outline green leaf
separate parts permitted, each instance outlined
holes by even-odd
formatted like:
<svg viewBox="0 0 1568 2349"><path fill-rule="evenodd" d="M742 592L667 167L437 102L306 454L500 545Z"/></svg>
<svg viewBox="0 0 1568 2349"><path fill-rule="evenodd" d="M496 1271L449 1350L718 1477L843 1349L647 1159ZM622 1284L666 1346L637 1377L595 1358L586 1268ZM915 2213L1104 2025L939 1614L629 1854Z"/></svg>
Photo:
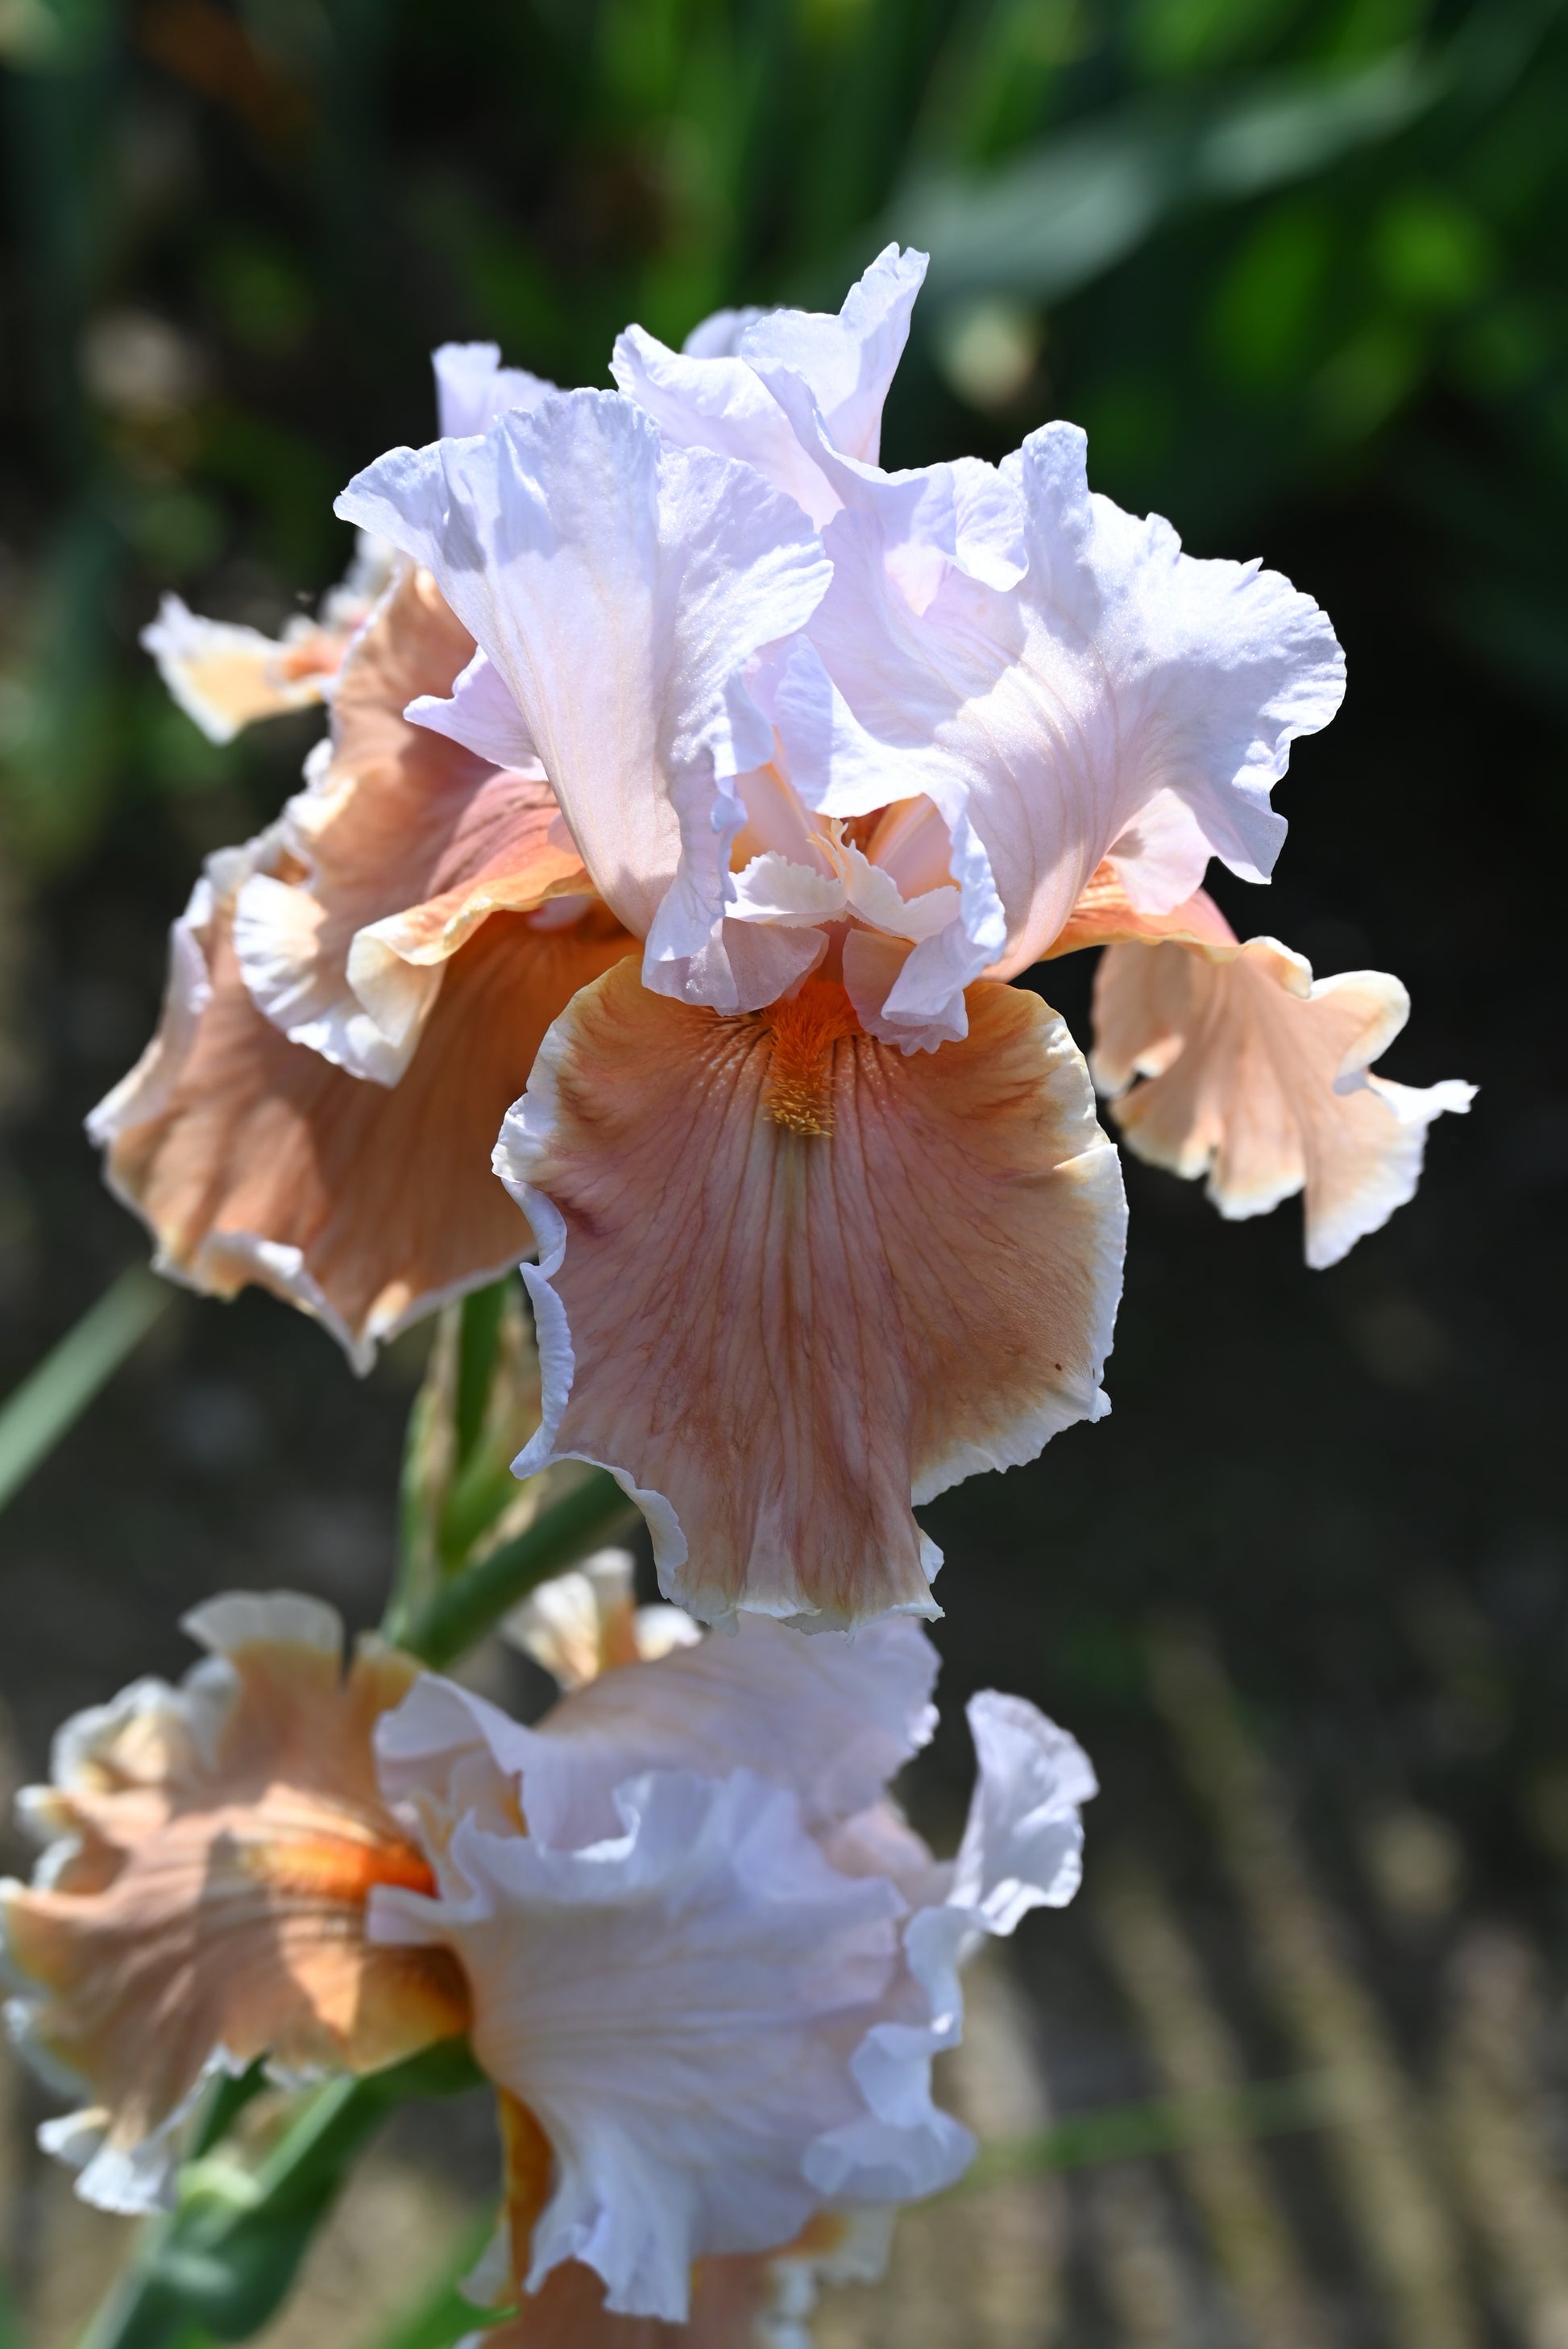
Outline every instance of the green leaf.
<svg viewBox="0 0 1568 2349"><path fill-rule="evenodd" d="M1052 138L984 177L969 173L930 173L908 185L868 244L893 236L931 252L929 287L938 297L995 291L1057 302L1129 257L1175 212L1199 203L1237 202L1312 177L1358 150L1389 140L1428 110L1449 86L1445 70L1418 50L1401 50L1356 70L1303 70L1260 78L1222 101L1202 92L1133 100L1100 119Z"/></svg>
<svg viewBox="0 0 1568 2349"><path fill-rule="evenodd" d="M1054 2172L1319 2126L1336 2117L1336 2083L1326 2074L1313 2074L1248 2085L1233 2092L1181 2095L1071 2115L1037 2136L986 2145L952 2194L968 2193L1018 2177Z"/></svg>
<svg viewBox="0 0 1568 2349"><path fill-rule="evenodd" d="M4 1506L82 1414L103 1386L168 1307L174 1292L139 1263L125 1271L0 1407L0 1508Z"/></svg>

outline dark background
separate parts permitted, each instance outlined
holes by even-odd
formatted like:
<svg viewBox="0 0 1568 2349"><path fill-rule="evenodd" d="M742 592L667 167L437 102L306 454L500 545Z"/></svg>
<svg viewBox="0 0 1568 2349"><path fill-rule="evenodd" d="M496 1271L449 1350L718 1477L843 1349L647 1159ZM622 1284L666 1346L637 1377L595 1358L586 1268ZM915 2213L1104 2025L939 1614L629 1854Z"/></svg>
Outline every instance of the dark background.
<svg viewBox="0 0 1568 2349"><path fill-rule="evenodd" d="M294 785L319 719L287 719L216 750L167 701L134 639L169 585L201 611L273 627L336 577L349 551L331 495L380 449L434 429L427 353L442 337L496 336L509 359L568 383L602 381L613 333L631 316L672 340L721 302L792 298L829 305L889 234L930 245L934 268L885 427L884 462L1002 450L1051 414L1087 424L1095 486L1171 516L1194 553L1264 555L1326 605L1349 657L1348 700L1275 794L1292 833L1267 895L1219 875L1214 891L1241 934L1274 933L1327 971L1372 965L1406 979L1415 1009L1383 1072L1480 1083L1470 1116L1439 1123L1418 1199L1327 1274L1304 1268L1298 1206L1227 1226L1195 1189L1130 1164L1133 1229L1106 1424L1059 1437L1035 1466L963 1485L926 1514L944 1547L947 1720L913 1797L936 1823L956 1816L968 1774L958 1696L992 1681L1027 1692L1084 1737L1102 1772L1086 1901L1019 1943L1052 2095L1068 2110L1168 2087L1097 1939L1094 1867L1138 1854L1164 1884L1255 2077L1311 2069L1277 1959L1178 1759L1190 1744L1150 1662L1180 1640L1212 1639L1281 1794L1274 1837L1305 1856L1349 1974L1369 1990L1422 2141L1435 2130L1476 1968L1507 1947L1532 1987L1510 2023L1534 2184L1568 2239L1561 2027L1568 1843L1562 1206L1568 1156L1560 972L1568 634L1568 26L1542 0L9 0L0 12L8 180L0 313L0 1386L9 1387L141 1248L138 1230L100 1188L79 1120L139 1050L156 1014L167 927L205 850L253 832ZM59 1717L144 1671L180 1668L179 1608L230 1583L299 1583L374 1620L390 1568L397 1459L425 1341L417 1331L357 1383L315 1326L255 1296L227 1308L181 1298L0 1522L1 1678L28 1775ZM1424 2332L1379 2273L1326 2142L1294 2139L1274 2178L1340 2340L1562 2344L1568 2303L1522 2282L1460 2156L1439 2164L1472 2330ZM1132 2337L1114 2284L1071 2252L1074 2340ZM1181 2173L1159 2169L1171 2237L1200 2285L1220 2257ZM1087 1040L1088 960L1050 967L1045 987ZM1222 2285L1198 2337L1250 2337Z"/></svg>

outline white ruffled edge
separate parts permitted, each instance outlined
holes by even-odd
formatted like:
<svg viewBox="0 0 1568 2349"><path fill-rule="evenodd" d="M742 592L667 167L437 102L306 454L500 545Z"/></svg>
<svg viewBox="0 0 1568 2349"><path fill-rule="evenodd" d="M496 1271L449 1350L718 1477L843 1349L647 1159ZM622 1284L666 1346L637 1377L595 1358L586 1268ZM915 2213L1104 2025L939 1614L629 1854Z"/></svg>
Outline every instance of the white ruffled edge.
<svg viewBox="0 0 1568 2349"><path fill-rule="evenodd" d="M933 2102L931 2074L934 2056L960 2043L964 2024L959 1970L985 1937L1009 1936L1032 1908L1067 1906L1082 1881L1082 1805L1098 1791L1093 1769L1078 1742L1023 1698L986 1691L973 1697L965 1707L977 1760L977 1783L945 1901L918 1909L904 1926L903 1940L912 2001L910 2016L873 2023L851 2058L851 2071L866 2102L866 2116L819 2137L804 2156L805 2176L827 2201L885 2205L924 2197L955 2182L976 2150L971 2132Z"/></svg>

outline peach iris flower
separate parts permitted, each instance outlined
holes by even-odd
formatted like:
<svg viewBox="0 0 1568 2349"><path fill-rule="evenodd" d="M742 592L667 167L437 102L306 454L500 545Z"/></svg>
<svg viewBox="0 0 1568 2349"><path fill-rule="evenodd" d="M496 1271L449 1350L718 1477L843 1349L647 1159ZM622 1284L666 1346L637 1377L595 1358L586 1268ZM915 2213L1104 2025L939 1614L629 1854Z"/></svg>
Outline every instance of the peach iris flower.
<svg viewBox="0 0 1568 2349"><path fill-rule="evenodd" d="M461 1974L449 1956L368 1947L364 1933L366 1897L376 1884L434 1889L434 1878L415 1837L380 1794L371 1743L376 1719L404 1697L418 1668L409 1660L366 1641L342 1675L342 1627L334 1610L312 1599L280 1594L217 1599L187 1616L185 1629L211 1652L178 1690L147 1680L68 1723L57 1738L52 1785L25 1792L21 1816L47 1846L32 1886L0 1889L5 1952L19 1991L8 2013L15 2037L51 2081L87 2098L80 2109L42 2127L41 2143L80 2168L83 2197L114 2210L147 2209L164 2199L183 2124L210 2077L266 2054L289 2070L324 2066L371 2072L466 2027L469 2008Z"/></svg>
<svg viewBox="0 0 1568 2349"><path fill-rule="evenodd" d="M1057 1017L1010 980L1049 953L1103 864L1141 916L1165 916L1191 895L1212 854L1262 880L1284 830L1267 800L1295 737L1325 725L1341 698L1344 663L1322 613L1274 573L1186 556L1167 523L1132 519L1088 490L1082 434L1048 425L997 469L970 460L892 475L876 465L881 412L924 263L889 248L832 317L742 315L710 322L679 355L633 328L615 349L616 393L548 394L477 435L387 455L349 487L337 510L428 568L480 648L435 724L495 757L540 760L593 887L644 949L581 991L556 1021L502 1133L496 1167L533 1225L545 1420L519 1472L572 1454L608 1466L645 1511L665 1593L710 1620L748 1609L824 1626L899 1610L930 1613L937 1553L911 1510L965 1475L1030 1459L1054 1433L1108 1408L1100 1383L1119 1291L1125 1213L1116 1154L1095 1122L1088 1068Z"/></svg>

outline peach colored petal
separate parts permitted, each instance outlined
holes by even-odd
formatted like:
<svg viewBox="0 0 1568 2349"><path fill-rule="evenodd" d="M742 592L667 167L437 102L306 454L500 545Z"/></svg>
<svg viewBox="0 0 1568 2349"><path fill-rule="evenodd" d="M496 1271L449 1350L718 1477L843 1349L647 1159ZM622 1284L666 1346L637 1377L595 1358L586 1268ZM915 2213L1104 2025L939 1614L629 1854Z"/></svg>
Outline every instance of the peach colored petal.
<svg viewBox="0 0 1568 2349"><path fill-rule="evenodd" d="M927 1585L939 1557L910 1508L979 1468L1029 1459L1055 1431L1107 1409L1099 1383L1119 1294L1124 1211L1116 1154L1095 1123L1085 1067L1060 1021L1035 997L995 985L971 988L967 1040L911 1059L865 1035L841 987L818 980L764 1013L729 1018L649 995L628 966L579 994L544 1043L527 1096L503 1127L496 1165L534 1221L542 1257L532 1288L544 1370L545 1419L518 1473L565 1454L609 1465L649 1515L665 1594L708 1619L741 1608L846 1625L893 1609L935 1612Z"/></svg>
<svg viewBox="0 0 1568 2349"><path fill-rule="evenodd" d="M214 2062L238 2067L264 2054L289 2069L323 2064L371 2071L466 2027L469 2010L460 1971L449 1956L366 1947L362 1928L367 1894L376 1883L426 1889L434 1882L423 1855L378 1794L370 1737L376 1719L404 1696L418 1667L371 1644L341 1674L341 1626L330 1609L280 1594L211 1601L186 1626L220 1661L198 1668L180 1692L145 1682L67 1729L56 1751L56 1783L26 1807L58 1842L32 1888L5 1888L5 1954L24 1983L22 2039L47 2067L87 2087L92 2104L75 2122L96 2155L87 2190L122 2208L137 2202L138 2158L178 2120Z"/></svg>
<svg viewBox="0 0 1568 2349"><path fill-rule="evenodd" d="M447 1297L498 1275L529 1248L528 1226L489 1169L493 1139L506 1108L526 1079L542 1035L575 989L630 948L631 942L597 906L566 929L539 930L516 915L496 916L458 957L403 1081L393 1090L353 1076L284 1037L253 1003L237 969L222 873L201 885L174 937L170 993L160 1034L139 1067L96 1112L88 1131L107 1147L108 1180L156 1235L160 1268L208 1292L230 1297L250 1282L268 1288L321 1319L363 1369L379 1342Z"/></svg>
<svg viewBox="0 0 1568 2349"><path fill-rule="evenodd" d="M1224 945L1235 943L1234 932L1212 899L1201 889L1166 914L1142 914L1135 908L1111 862L1101 863L1075 905L1067 925L1045 954L1047 960L1087 947L1129 942L1154 943L1166 940L1202 945Z"/></svg>
<svg viewBox="0 0 1568 2349"><path fill-rule="evenodd" d="M143 633L141 643L152 653L173 699L211 740L223 743L257 720L321 702L342 659L347 636L302 618L281 639L269 639L254 628L206 619L191 613L178 595L165 595L157 618Z"/></svg>
<svg viewBox="0 0 1568 2349"><path fill-rule="evenodd" d="M425 572L407 568L346 659L334 698L332 754L286 812L282 835L298 867L294 879L258 871L241 887L235 934L242 972L256 1001L285 1033L362 1075L394 1083L406 1067L440 987L443 965L494 911L531 911L554 896L590 886L542 771L498 768L403 715L417 698L447 696L475 648Z"/></svg>
<svg viewBox="0 0 1568 2349"><path fill-rule="evenodd" d="M552 1674L562 1690L579 1691L604 1672L665 1656L702 1638L700 1628L684 1610L667 1606L637 1607L634 1595L634 1557L629 1550L611 1547L586 1557L578 1568L544 1581L501 1621L500 1633Z"/></svg>
<svg viewBox="0 0 1568 2349"><path fill-rule="evenodd" d="M1188 1178L1207 1174L1209 1195L1228 1218L1264 1213L1295 1193L1305 1192L1306 1258L1315 1268L1333 1264L1413 1195L1421 1170L1427 1126L1441 1112L1467 1110L1475 1089L1456 1080L1417 1090L1370 1074L1370 1066L1406 1025L1409 999L1396 978L1367 970L1315 981L1305 960L1268 937L1240 944L1111 946L1099 967L1094 997L1096 1082L1117 1101L1114 1113L1129 1145L1139 1156Z"/></svg>

